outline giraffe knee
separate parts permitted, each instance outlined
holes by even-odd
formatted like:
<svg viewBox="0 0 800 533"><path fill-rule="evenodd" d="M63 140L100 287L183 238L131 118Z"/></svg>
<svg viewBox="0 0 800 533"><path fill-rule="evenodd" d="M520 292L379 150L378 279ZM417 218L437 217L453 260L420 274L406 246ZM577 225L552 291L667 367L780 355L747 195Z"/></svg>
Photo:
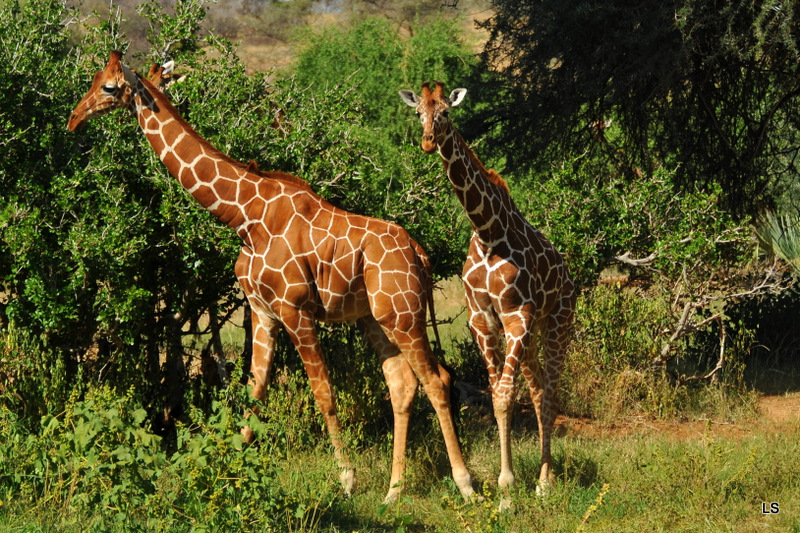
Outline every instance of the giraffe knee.
<svg viewBox="0 0 800 533"><path fill-rule="evenodd" d="M493 403L493 408L497 418L499 415L510 416L513 407L514 399L514 391L512 390L509 392L503 392L499 393L495 392L492 397Z"/></svg>

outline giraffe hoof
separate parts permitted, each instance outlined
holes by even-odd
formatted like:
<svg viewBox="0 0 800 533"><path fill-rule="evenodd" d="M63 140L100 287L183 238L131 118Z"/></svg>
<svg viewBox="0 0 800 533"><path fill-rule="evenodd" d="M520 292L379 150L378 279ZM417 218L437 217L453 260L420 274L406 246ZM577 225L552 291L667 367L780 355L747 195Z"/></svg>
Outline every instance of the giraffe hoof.
<svg viewBox="0 0 800 533"><path fill-rule="evenodd" d="M536 494L539 499L544 500L548 497L552 490L553 482L548 480L542 481L540 480L536 487L536 491L535 489Z"/></svg>
<svg viewBox="0 0 800 533"><path fill-rule="evenodd" d="M474 492L467 498L464 499L470 503L476 504L480 504L486 501L485 497L477 493Z"/></svg>
<svg viewBox="0 0 800 533"><path fill-rule="evenodd" d="M395 503L398 499L401 491L397 488L393 488L389 490L382 503L382 505L391 505Z"/></svg>
<svg viewBox="0 0 800 533"><path fill-rule="evenodd" d="M354 469L344 469L340 474L340 479L345 495L348 497L352 496L357 486L357 482Z"/></svg>
<svg viewBox="0 0 800 533"><path fill-rule="evenodd" d="M498 511L502 513L513 513L514 509L513 504L510 497L506 497L502 498L498 507Z"/></svg>

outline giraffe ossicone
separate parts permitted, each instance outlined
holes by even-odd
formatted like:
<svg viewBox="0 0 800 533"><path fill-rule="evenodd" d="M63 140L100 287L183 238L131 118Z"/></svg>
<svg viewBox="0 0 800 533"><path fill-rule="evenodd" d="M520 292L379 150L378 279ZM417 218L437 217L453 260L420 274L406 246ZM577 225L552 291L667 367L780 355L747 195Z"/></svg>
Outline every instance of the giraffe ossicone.
<svg viewBox="0 0 800 533"><path fill-rule="evenodd" d="M469 326L483 355L490 381L493 407L499 433L501 464L498 485L504 489L514 484L510 432L517 370L521 371L529 388L538 419L542 463L537 490L545 490L553 478L550 440L556 412L556 390L571 335L576 295L574 286L562 257L550 242L526 220L514 203L504 180L494 170L487 170L454 127L449 117L449 110L463 101L467 89L456 89L446 96L442 82L424 83L420 95L410 91L400 91L401 100L416 110L423 128L421 147L429 154L438 150L447 176L472 226L472 234L462 275L469 312Z"/></svg>
<svg viewBox="0 0 800 533"><path fill-rule="evenodd" d="M465 499L474 493L457 438L449 398L449 375L436 361L428 340L426 315L431 295L430 262L423 249L399 225L336 208L314 193L304 180L282 172L260 172L254 162L246 166L222 153L201 137L185 122L171 102L149 81L122 64L122 54L114 50L104 70L95 74L92 86L70 116L68 128L75 131L93 117L120 108L130 109L167 169L197 201L234 230L244 242L234 269L252 310L252 361L250 382L253 396L263 401L271 370L278 330L283 325L299 353L329 432L345 491L350 493L356 485L353 467L345 449L336 410L334 391L318 339L314 321L358 321L379 353L394 412L394 438L391 479L386 501L396 500L402 486L410 409L419 383L431 401L440 422L455 481ZM250 440L253 433L246 427L244 434Z"/></svg>

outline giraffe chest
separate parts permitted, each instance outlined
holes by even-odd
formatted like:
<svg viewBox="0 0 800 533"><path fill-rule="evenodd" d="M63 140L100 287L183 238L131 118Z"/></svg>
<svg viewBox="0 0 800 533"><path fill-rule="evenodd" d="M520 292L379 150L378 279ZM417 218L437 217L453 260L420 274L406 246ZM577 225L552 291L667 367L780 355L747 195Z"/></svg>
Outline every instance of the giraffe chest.
<svg viewBox="0 0 800 533"><path fill-rule="evenodd" d="M520 249L513 249L507 246L501 246L488 250L480 244L477 238L472 238L468 255L463 268L462 275L467 296L473 308L485 311L491 311L501 317L525 309L534 314L536 319L547 314L559 297L566 273L560 258L552 247L531 247Z"/></svg>

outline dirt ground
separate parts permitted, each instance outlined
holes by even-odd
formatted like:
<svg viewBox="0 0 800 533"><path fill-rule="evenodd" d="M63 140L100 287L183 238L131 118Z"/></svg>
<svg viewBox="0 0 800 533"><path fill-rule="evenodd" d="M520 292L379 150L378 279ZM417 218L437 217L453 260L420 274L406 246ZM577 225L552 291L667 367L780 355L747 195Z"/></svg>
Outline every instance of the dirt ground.
<svg viewBox="0 0 800 533"><path fill-rule="evenodd" d="M734 438L743 438L755 432L773 431L777 433L790 428L796 428L800 422L800 394L793 395L765 396L759 399L757 408L758 416L749 420L733 423L704 419L665 422L652 420L646 417L629 417L613 422L603 422L580 418L575 418L559 415L556 420L556 433L560 436L578 436L590 438L605 438L641 434L652 434L661 433L677 440L695 439L710 435L715 437Z"/></svg>

